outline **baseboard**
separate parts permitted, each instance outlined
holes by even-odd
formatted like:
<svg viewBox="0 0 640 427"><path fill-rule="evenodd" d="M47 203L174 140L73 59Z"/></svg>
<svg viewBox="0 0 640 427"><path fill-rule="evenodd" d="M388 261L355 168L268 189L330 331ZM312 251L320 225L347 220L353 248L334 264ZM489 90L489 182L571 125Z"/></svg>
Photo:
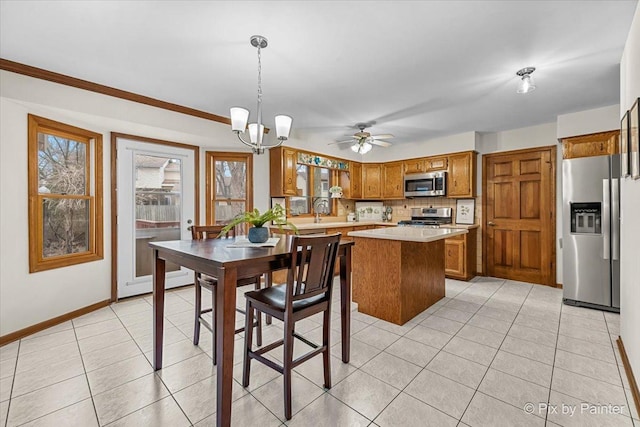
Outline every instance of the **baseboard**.
<svg viewBox="0 0 640 427"><path fill-rule="evenodd" d="M0 346L7 344L59 324L99 309L109 305L111 301L109 300L105 300L73 311L39 323L17 331L8 334L0 337Z"/></svg>
<svg viewBox="0 0 640 427"><path fill-rule="evenodd" d="M562 283L556 283L556 288L561 289L563 289L563 287Z"/></svg>
<svg viewBox="0 0 640 427"><path fill-rule="evenodd" d="M617 341L618 346L621 356L624 367L628 380L633 398L636 408L640 409L640 391L638 387L638 383L636 381L628 358L626 352L623 342L620 336Z"/></svg>

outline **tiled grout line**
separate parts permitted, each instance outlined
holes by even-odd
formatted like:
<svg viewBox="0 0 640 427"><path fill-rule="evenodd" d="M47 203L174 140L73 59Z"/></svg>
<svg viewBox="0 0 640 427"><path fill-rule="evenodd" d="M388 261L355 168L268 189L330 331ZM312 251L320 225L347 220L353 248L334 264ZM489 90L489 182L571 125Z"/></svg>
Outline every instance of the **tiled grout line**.
<svg viewBox="0 0 640 427"><path fill-rule="evenodd" d="M555 372L555 363L557 355L558 349L558 344L560 333L560 328L562 320L562 307L561 307L559 316L558 320L558 324L556 334L556 341L555 345L553 361L552 365L551 376L549 384L549 388L547 401L547 405L550 405L550 399L552 391L553 380L553 376ZM549 422L548 417L550 411L546 410L544 415L545 425ZM563 304L562 300L559 304Z"/></svg>
<svg viewBox="0 0 640 427"><path fill-rule="evenodd" d="M17 373L17 369L18 361L20 353L21 340L19 340L18 343L18 347L16 353L16 358L15 362L14 371L11 382L11 389L9 395L9 400L7 408L6 418L4 423L5 427L7 427L9 418L9 413L10 413L13 389L13 387L15 383L15 377Z"/></svg>
<svg viewBox="0 0 640 427"><path fill-rule="evenodd" d="M504 342L516 319L522 308L531 294L533 288L533 284L529 289L529 290L514 319L501 342L501 343L483 375L465 409L459 419L460 424L473 400L478 392L481 385L490 369ZM505 402L498 398L493 396L489 396L510 406L516 407L510 403ZM507 280L504 280L502 286L495 291L491 296L495 295L496 292L503 287Z"/></svg>
<svg viewBox="0 0 640 427"><path fill-rule="evenodd" d="M100 424L94 399L90 384L88 378L86 367L82 353L80 347L75 325L72 320L72 326L76 340L76 344L83 368L84 373L84 377L86 381L95 417L97 423ZM114 311L111 309L112 313Z"/></svg>

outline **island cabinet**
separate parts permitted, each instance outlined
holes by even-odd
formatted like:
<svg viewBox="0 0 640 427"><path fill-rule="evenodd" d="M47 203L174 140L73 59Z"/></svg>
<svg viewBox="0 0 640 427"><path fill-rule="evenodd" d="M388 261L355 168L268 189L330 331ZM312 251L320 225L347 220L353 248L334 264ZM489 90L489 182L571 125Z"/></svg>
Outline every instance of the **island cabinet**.
<svg viewBox="0 0 640 427"><path fill-rule="evenodd" d="M287 147L282 146L280 147L269 149L270 161L270 193L271 197L297 196L297 182L296 178L297 156L297 151Z"/></svg>
<svg viewBox="0 0 640 427"><path fill-rule="evenodd" d="M380 199L382 196L382 190L381 185L382 183L381 164L371 164L362 164L362 175L363 199Z"/></svg>
<svg viewBox="0 0 640 427"><path fill-rule="evenodd" d="M384 199L397 199L404 198L403 167L403 162L392 162L390 163L386 163L382 165L383 187L383 193L382 195Z"/></svg>
<svg viewBox="0 0 640 427"><path fill-rule="evenodd" d="M350 162L349 167L349 171L340 171L339 178L339 184L343 190L343 197L347 199L358 199L362 198L362 163Z"/></svg>
<svg viewBox="0 0 640 427"><path fill-rule="evenodd" d="M452 237L445 239L445 275L450 278L462 280L469 280L475 277L476 272L477 250L477 229L469 229L467 234Z"/></svg>
<svg viewBox="0 0 640 427"><path fill-rule="evenodd" d="M468 198L476 196L476 167L477 155L474 151L466 152L449 155L448 173L447 182L447 197L456 198Z"/></svg>
<svg viewBox="0 0 640 427"><path fill-rule="evenodd" d="M566 138L562 139L563 149L563 159L567 159L596 156L609 155L618 153L618 146L619 130L611 131Z"/></svg>

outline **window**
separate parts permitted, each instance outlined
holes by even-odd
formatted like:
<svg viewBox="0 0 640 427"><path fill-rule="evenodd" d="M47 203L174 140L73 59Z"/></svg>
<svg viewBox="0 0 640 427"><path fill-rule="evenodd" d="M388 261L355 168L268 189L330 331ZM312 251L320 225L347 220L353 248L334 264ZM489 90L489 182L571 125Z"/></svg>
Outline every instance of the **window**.
<svg viewBox="0 0 640 427"><path fill-rule="evenodd" d="M96 260L103 259L102 135L82 129L36 116L28 115L28 162L29 208L30 272L34 272L67 266Z"/></svg>
<svg viewBox="0 0 640 427"><path fill-rule="evenodd" d="M236 153L206 152L207 179L206 183L207 201L206 212L207 224L223 224L228 222L240 213L253 209L252 174L252 153Z"/></svg>
<svg viewBox="0 0 640 427"><path fill-rule="evenodd" d="M329 189L337 179L336 172L329 169L306 165L297 164L296 176L297 196L288 197L289 206L289 210L292 215L307 215L317 213L328 215L335 215L336 205L330 198Z"/></svg>

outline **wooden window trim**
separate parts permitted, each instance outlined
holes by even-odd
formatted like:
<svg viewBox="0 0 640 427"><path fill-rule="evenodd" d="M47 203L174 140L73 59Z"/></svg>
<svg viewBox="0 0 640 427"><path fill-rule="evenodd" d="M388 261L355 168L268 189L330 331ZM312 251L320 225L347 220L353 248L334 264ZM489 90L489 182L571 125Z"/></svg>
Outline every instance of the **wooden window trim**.
<svg viewBox="0 0 640 427"><path fill-rule="evenodd" d="M315 185L314 179L313 168L321 168L329 170L330 187L334 185L339 185L339 170L325 167L302 163L298 163L297 166L307 166L308 168L309 192L311 193ZM337 199L331 198L329 195L330 213L325 216L338 216L338 203ZM295 218L311 218L315 217L313 201L316 198L312 196L306 196L311 198L310 213L296 215ZM290 212L290 198L295 196L285 196L285 203L287 212Z"/></svg>
<svg viewBox="0 0 640 427"><path fill-rule="evenodd" d="M29 269L30 273L64 267L104 259L103 230L103 167L102 134L83 129L37 116L28 114L28 171L29 217ZM64 195L52 194L40 195L38 191L38 140L37 136L39 132L53 134L82 142L87 144L85 180L85 195ZM89 227L88 250L84 252L43 258L43 229L42 200L48 198L89 200Z"/></svg>
<svg viewBox="0 0 640 427"><path fill-rule="evenodd" d="M221 160L238 161L242 161L246 162L247 171L246 172L246 199L225 199L231 201L244 201L246 204L246 211L253 210L253 153L231 152L225 152L205 151L206 170L205 191L206 203L205 216L206 224L215 224L215 208L214 202L216 201L215 194L215 162Z"/></svg>

